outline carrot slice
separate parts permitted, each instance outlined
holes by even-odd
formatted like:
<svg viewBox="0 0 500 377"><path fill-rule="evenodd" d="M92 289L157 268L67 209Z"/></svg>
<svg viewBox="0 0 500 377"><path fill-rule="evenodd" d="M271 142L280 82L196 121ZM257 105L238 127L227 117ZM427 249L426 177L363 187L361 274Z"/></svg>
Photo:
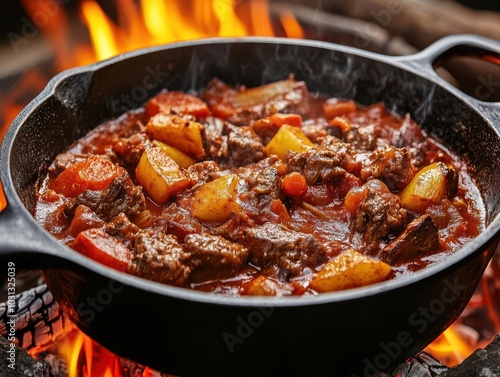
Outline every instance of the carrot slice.
<svg viewBox="0 0 500 377"><path fill-rule="evenodd" d="M55 180L52 189L57 192L67 197L75 197L87 190L102 190L108 187L112 180L119 175L120 169L107 157L99 155L94 155L84 161L77 162L71 165L60 174Z"/></svg>
<svg viewBox="0 0 500 377"><path fill-rule="evenodd" d="M73 244L73 248L80 252L82 254L96 261L114 269L125 272L129 269L130 263L130 252L124 244L115 238L106 233L103 229L93 228L79 233Z"/></svg>
<svg viewBox="0 0 500 377"><path fill-rule="evenodd" d="M308 188L306 180L304 176L297 172L293 172L285 176L283 180L283 191L286 195L290 197L297 198L301 197L306 194Z"/></svg>

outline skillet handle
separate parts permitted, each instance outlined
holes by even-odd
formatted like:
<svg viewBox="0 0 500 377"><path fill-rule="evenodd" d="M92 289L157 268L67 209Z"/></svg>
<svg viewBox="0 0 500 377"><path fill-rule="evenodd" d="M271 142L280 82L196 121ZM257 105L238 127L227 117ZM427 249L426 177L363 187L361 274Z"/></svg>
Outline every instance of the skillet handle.
<svg viewBox="0 0 500 377"><path fill-rule="evenodd" d="M67 268L72 266L71 257L57 241L53 240L29 218L20 210L9 204L0 212L0 269L2 269L6 266L13 263L18 270L26 268L33 269L62 268ZM0 276L4 275L6 271L0 270Z"/></svg>
<svg viewBox="0 0 500 377"><path fill-rule="evenodd" d="M464 93L439 76L436 71L436 69L453 57L476 57L486 61L500 66L500 42L478 35L462 34L445 37L435 42L423 50L413 55L392 57L391 60L402 63L405 67L409 67L432 78L450 91L462 97L466 97L467 101L477 108L493 125L500 133L500 102L486 102L494 89L500 87L500 82L492 81L491 76L483 77L483 83L484 87L478 88L475 93L477 98Z"/></svg>

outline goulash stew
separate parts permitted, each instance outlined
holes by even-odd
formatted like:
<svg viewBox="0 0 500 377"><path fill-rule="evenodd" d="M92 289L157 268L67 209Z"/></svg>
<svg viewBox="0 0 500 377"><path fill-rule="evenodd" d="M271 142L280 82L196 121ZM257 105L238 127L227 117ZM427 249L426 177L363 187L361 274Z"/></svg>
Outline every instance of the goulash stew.
<svg viewBox="0 0 500 377"><path fill-rule="evenodd" d="M305 83L291 78L254 88L232 87L215 78L198 95L165 90L149 100L143 107L101 124L57 157L39 178L36 219L53 235L70 247L102 264L124 272L162 283L222 294L280 296L314 294L363 286L407 275L442 259L474 238L484 226L484 210L480 194L471 177L467 164L427 135L409 116L399 117L380 104L363 107L350 100L323 97L309 93Z"/></svg>

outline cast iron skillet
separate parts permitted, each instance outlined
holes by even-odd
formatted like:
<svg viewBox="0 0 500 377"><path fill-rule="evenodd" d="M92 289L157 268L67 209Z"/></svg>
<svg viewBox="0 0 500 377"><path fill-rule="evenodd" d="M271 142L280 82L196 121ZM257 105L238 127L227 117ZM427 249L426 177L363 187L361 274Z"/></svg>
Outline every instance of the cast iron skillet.
<svg viewBox="0 0 500 377"><path fill-rule="evenodd" d="M480 37L463 35L443 39L422 52L408 57L387 57L347 47L314 41L268 38L215 39L165 45L128 53L100 63L64 72L54 78L40 95L19 114L8 131L1 150L1 177L9 205L0 215L0 253L4 262L13 261L16 265L42 268L49 288L70 319L84 332L112 351L153 368L184 376L368 376L400 361L422 349L455 320L465 307L498 243L500 227L500 125L499 104L481 102L466 95L446 83L434 72L432 65L455 54L480 56L491 61L500 58L500 44ZM48 163L69 144L103 121L140 104L164 87L181 90L201 89L214 75L231 84L240 83L253 86L288 77L289 72L306 81L310 91L353 99L365 105L382 100L388 108L403 115L408 111L424 128L476 168L475 177L485 200L487 228L472 242L445 260L407 277L366 287L312 297L271 298L247 297L227 297L164 285L118 272L97 263L64 246L40 227L32 217L35 187L40 167Z"/></svg>

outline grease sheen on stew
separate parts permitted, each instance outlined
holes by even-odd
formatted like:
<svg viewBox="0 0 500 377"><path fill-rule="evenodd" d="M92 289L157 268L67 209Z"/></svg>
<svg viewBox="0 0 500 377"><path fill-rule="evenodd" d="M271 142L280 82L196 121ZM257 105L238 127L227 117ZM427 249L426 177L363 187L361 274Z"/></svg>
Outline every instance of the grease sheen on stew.
<svg viewBox="0 0 500 377"><path fill-rule="evenodd" d="M165 90L149 100L145 106L99 125L59 155L39 178L35 218L59 240L88 257L115 269L162 283L231 295L261 295L278 296L312 294L354 288L404 276L438 261L461 248L481 231L484 225L484 209L481 197L466 163L426 134L408 115L401 117L391 113L380 102L364 108L352 101L311 94L304 83L292 77L256 88L232 87L215 78L198 95Z"/></svg>

